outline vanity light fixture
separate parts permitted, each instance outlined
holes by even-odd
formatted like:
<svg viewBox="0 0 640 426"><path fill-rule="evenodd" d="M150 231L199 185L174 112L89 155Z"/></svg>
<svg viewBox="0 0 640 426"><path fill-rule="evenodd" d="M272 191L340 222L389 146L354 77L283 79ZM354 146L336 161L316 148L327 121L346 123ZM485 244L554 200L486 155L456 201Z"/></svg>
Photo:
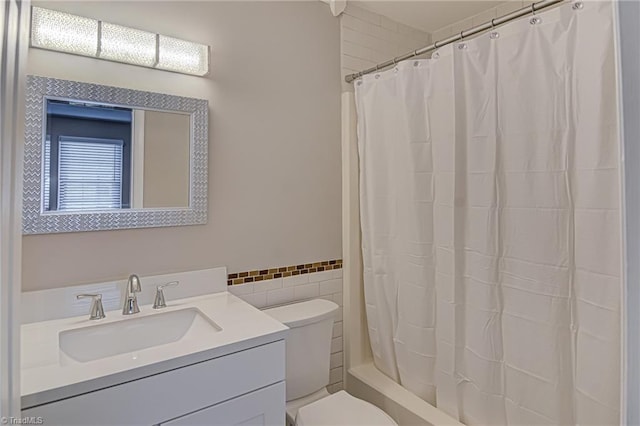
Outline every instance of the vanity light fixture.
<svg viewBox="0 0 640 426"><path fill-rule="evenodd" d="M39 7L32 7L31 26L31 46L38 48L85 56L199 76L203 76L209 73L209 46L88 18Z"/></svg>

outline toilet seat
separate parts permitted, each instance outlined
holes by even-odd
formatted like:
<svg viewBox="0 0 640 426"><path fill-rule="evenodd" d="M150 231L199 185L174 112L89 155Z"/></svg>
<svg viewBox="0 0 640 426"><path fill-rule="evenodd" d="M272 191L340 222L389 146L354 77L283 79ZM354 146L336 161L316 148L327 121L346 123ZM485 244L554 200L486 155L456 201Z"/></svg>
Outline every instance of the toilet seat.
<svg viewBox="0 0 640 426"><path fill-rule="evenodd" d="M296 426L356 426L360 425L365 426L397 426L396 422L382 410L367 402L352 396L343 390L336 393L304 406L299 409L296 418Z"/></svg>

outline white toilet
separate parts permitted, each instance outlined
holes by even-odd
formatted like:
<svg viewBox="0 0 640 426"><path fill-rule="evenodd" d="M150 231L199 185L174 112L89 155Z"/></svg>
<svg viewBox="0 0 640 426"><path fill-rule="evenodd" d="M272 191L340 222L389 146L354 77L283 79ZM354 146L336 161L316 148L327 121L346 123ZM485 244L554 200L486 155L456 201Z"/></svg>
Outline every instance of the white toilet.
<svg viewBox="0 0 640 426"><path fill-rule="evenodd" d="M286 396L287 426L355 426L359 425L376 426L389 426L398 424L383 411L371 404L350 395L343 390L330 395L326 388L329 382L330 350L334 317L339 305L327 300L317 299L269 309L264 311L291 329L286 340Z"/></svg>

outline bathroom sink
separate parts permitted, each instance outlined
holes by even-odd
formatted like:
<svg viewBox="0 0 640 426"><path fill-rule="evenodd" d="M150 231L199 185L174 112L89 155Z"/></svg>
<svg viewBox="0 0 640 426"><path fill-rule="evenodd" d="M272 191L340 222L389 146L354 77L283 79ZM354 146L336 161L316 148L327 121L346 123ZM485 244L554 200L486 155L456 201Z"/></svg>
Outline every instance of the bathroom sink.
<svg viewBox="0 0 640 426"><path fill-rule="evenodd" d="M59 333L59 347L64 354L78 362L86 362L121 354L133 352L157 346L172 343L193 336L198 336L202 339L203 334L219 332L221 328L195 308L184 309L143 316L134 317L112 322L63 331Z"/></svg>

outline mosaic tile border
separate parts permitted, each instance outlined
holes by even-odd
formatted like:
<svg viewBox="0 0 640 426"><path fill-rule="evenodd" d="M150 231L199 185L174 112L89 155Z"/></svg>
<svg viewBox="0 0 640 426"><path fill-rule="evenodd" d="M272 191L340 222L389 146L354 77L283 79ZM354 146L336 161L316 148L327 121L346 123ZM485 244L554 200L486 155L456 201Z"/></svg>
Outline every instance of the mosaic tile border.
<svg viewBox="0 0 640 426"><path fill-rule="evenodd" d="M332 260L303 264L258 270L247 271L228 274L227 285L234 285L286 277L306 274L343 268L342 259Z"/></svg>

